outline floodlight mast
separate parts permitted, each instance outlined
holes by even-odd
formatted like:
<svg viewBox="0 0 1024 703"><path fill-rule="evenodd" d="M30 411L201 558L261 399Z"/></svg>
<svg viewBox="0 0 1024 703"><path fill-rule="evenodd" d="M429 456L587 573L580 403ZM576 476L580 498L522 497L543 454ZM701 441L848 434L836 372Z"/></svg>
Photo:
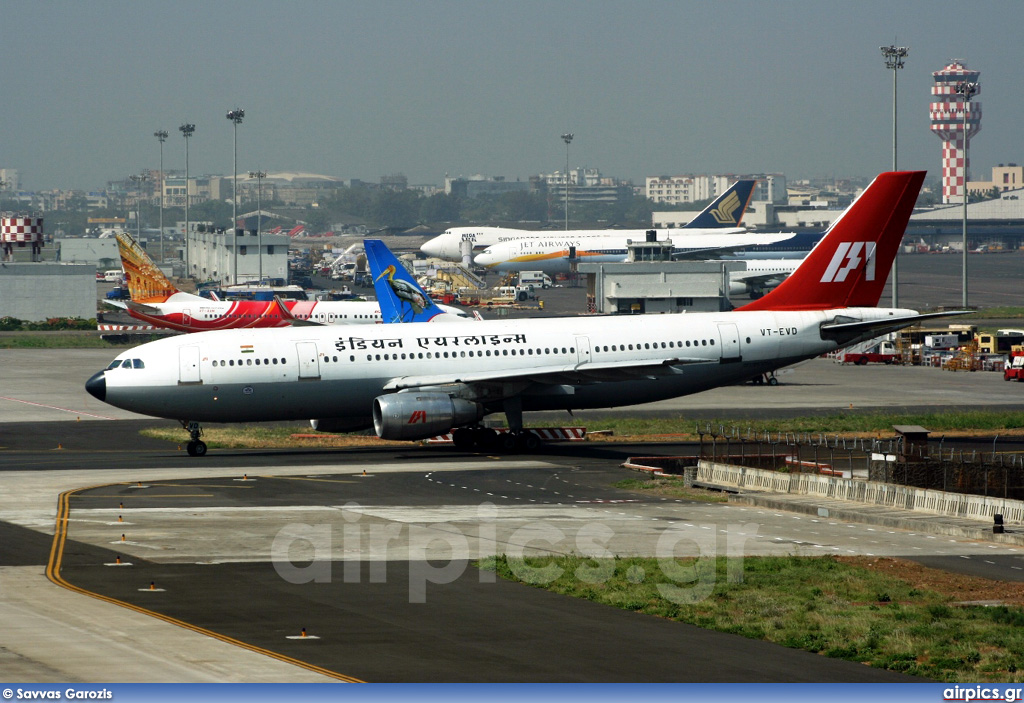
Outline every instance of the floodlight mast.
<svg viewBox="0 0 1024 703"><path fill-rule="evenodd" d="M237 126L242 123L245 116L244 109L236 108L226 113L226 118L230 120L233 124L234 130L233 149L234 157L233 178L232 221L231 225L232 235L233 263L233 283L238 284L237 221Z"/></svg>
<svg viewBox="0 0 1024 703"><path fill-rule="evenodd" d="M566 144L566 157L565 180L564 188L565 206L565 230L568 231L569 203L569 146L574 137L574 133L565 133L560 136Z"/></svg>
<svg viewBox="0 0 1024 703"><path fill-rule="evenodd" d="M896 172L897 168L897 82L898 70L904 68L904 59L908 56L909 48L892 45L879 47L886 61L886 68L893 70L893 147L892 170ZM898 269L899 247L896 256L893 262L891 271L892 279L892 304L894 308L898 307Z"/></svg>

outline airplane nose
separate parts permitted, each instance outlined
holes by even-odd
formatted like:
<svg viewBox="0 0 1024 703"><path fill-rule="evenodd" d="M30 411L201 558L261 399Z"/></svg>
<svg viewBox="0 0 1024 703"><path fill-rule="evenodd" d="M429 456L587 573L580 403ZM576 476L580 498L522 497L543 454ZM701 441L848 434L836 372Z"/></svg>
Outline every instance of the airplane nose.
<svg viewBox="0 0 1024 703"><path fill-rule="evenodd" d="M101 371L96 373L87 380L85 387L88 393L99 400L105 402L106 388L105 371Z"/></svg>
<svg viewBox="0 0 1024 703"><path fill-rule="evenodd" d="M421 245L420 249L422 253L426 254L428 256L436 257L440 256L439 248L434 240L429 240Z"/></svg>
<svg viewBox="0 0 1024 703"><path fill-rule="evenodd" d="M494 258L492 254L487 251L484 251L476 256L473 262L479 266L490 267L494 262Z"/></svg>

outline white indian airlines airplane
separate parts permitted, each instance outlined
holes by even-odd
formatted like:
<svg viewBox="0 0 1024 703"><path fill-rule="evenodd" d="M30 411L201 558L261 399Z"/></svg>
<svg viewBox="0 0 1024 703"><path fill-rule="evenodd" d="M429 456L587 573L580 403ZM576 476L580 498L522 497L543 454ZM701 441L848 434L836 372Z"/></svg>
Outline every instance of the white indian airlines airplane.
<svg viewBox="0 0 1024 703"><path fill-rule="evenodd" d="M191 435L189 454L204 455L200 423L316 419L321 429L338 432L373 427L382 439L420 440L454 429L456 445L532 449L540 440L522 426L523 411L605 408L663 400L740 381L944 314L919 314L913 310L876 307L924 177L924 172L883 173L841 216L793 275L763 297L731 312L504 320L485 320L472 325L440 322L429 325L377 325L360 328L303 327L207 332L155 341L125 351L85 383L94 397L128 411L179 420ZM505 412L511 432L498 438L479 423L487 414Z"/></svg>
<svg viewBox="0 0 1024 703"><path fill-rule="evenodd" d="M515 239L533 239L551 236L566 238L616 237L624 240L643 241L648 230L572 230L546 233L534 230L485 226L453 227L423 244L420 250L429 256L466 263L488 247ZM682 238L697 234L737 234L747 232L741 225L744 214L753 194L756 180L737 180L688 223L678 228L656 230L658 239Z"/></svg>
<svg viewBox="0 0 1024 703"><path fill-rule="evenodd" d="M379 301L303 301L274 299L268 300L238 300L228 301L212 300L177 289L129 234L122 232L116 235L131 299L127 302L107 301L126 310L131 317L155 326L186 332L247 328L284 327L299 324L344 325L391 322L383 317ZM436 306L434 313L449 313L463 319L472 319L465 311L449 306ZM380 257L390 257L383 265L394 262L401 276L416 284L385 248Z"/></svg>

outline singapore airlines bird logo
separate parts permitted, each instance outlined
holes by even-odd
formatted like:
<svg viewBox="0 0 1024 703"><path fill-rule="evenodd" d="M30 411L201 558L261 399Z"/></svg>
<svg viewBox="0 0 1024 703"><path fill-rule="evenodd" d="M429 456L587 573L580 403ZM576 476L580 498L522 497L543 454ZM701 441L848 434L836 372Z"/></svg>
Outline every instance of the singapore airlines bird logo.
<svg viewBox="0 0 1024 703"><path fill-rule="evenodd" d="M735 191L730 193L718 207L711 210L711 214L717 223L722 224L735 224L737 221L735 214L736 209L740 207L741 203L738 196Z"/></svg>
<svg viewBox="0 0 1024 703"><path fill-rule="evenodd" d="M414 315L420 314L429 304L423 293L418 290L409 282L394 278L397 271L394 265L388 265L376 279L387 277L386 281L392 291L401 303L398 307L403 309L407 304L412 310ZM401 316L405 319L404 311Z"/></svg>

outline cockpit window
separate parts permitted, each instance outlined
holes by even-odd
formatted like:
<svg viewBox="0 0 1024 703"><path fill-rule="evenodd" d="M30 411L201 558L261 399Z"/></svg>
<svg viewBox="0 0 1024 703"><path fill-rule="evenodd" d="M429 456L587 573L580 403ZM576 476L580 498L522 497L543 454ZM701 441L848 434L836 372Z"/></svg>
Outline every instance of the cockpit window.
<svg viewBox="0 0 1024 703"><path fill-rule="evenodd" d="M115 359L107 368L107 370L113 369L118 367L122 365L122 360L120 359Z"/></svg>
<svg viewBox="0 0 1024 703"><path fill-rule="evenodd" d="M140 369L145 368L144 363L141 359L132 359L132 367L136 369Z"/></svg>

